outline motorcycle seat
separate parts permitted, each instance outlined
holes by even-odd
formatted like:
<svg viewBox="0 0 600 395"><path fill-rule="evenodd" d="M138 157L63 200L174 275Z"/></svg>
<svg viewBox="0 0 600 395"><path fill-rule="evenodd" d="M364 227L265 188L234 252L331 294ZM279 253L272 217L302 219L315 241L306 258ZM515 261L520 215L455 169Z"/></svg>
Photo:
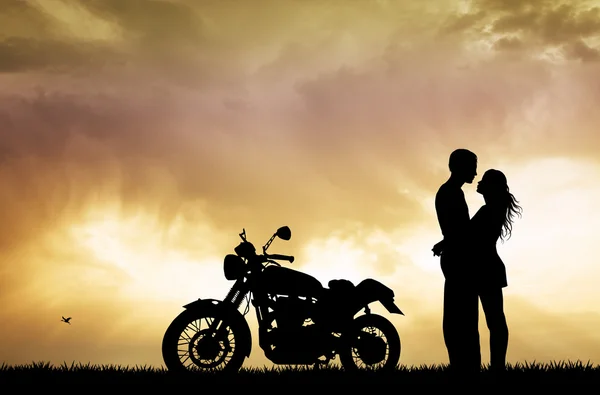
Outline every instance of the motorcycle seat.
<svg viewBox="0 0 600 395"><path fill-rule="evenodd" d="M351 281L344 279L337 279L333 280L328 281L328 287L332 290L346 292L354 290L355 286Z"/></svg>

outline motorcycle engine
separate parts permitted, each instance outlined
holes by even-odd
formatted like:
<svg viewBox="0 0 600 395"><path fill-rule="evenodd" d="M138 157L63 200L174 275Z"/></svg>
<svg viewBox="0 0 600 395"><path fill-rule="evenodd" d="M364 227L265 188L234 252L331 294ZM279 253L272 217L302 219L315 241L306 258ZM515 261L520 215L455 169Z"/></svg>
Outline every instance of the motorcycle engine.
<svg viewBox="0 0 600 395"><path fill-rule="evenodd" d="M274 328L268 330L268 334L264 339L271 345L264 351L270 354L269 358L278 363L300 363L307 364L312 363L323 353L331 351L327 348L332 344L328 336L332 336L330 332L324 332L320 325L316 325L312 319L316 308L316 302L309 298L302 298L294 296L277 296L271 305L273 317L276 324Z"/></svg>
<svg viewBox="0 0 600 395"><path fill-rule="evenodd" d="M277 296L274 303L275 319L278 328L283 330L302 327L304 323L309 317L310 310L313 304L310 300L304 299L294 296Z"/></svg>

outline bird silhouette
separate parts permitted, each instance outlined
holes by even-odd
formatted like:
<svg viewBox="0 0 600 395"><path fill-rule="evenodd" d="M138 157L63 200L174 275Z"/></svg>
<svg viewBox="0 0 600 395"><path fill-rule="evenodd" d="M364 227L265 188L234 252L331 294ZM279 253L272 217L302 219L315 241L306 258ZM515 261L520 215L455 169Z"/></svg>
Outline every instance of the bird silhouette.
<svg viewBox="0 0 600 395"><path fill-rule="evenodd" d="M64 318L66 317L62 316L62 320L61 321L66 323L70 325L71 323L70 324L71 317Z"/></svg>

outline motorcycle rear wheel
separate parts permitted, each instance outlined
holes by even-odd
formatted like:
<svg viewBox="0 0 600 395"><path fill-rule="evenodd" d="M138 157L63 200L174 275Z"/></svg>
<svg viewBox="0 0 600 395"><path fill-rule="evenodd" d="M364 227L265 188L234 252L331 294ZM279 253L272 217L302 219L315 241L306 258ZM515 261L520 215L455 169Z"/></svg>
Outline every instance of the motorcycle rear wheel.
<svg viewBox="0 0 600 395"><path fill-rule="evenodd" d="M245 334L243 324L247 325L241 316L238 320L237 317L221 313L218 307L185 310L174 319L165 332L162 344L162 351L163 359L168 370L175 372L237 372L242 366L245 359L244 351L246 342L251 342ZM213 337L214 333L209 333L209 326L212 321L217 318L221 320L220 328L224 329L224 336L217 338Z"/></svg>
<svg viewBox="0 0 600 395"><path fill-rule="evenodd" d="M400 358L401 350L401 344L398 332L395 327L389 320L382 316L375 314L365 314L354 319L352 327L349 332L344 335L345 339L343 348L339 353L341 363L344 370L349 371L368 370L389 371L394 370L397 366Z"/></svg>

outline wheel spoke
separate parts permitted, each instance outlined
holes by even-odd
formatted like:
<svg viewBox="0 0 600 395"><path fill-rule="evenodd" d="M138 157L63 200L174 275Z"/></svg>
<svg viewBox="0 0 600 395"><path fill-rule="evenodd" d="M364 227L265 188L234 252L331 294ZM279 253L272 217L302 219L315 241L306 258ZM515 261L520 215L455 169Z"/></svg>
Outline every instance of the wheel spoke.
<svg viewBox="0 0 600 395"><path fill-rule="evenodd" d="M385 348L382 361L370 364L363 359L368 356L364 354L361 358L361 351L364 352L365 345L359 345L351 347L350 354L351 360L358 369L375 370L382 368L387 365L390 358L391 351L390 348L390 342L383 330L376 325L366 325L359 329L359 335L355 338L357 341L366 340L362 337L374 337L383 340L385 344Z"/></svg>
<svg viewBox="0 0 600 395"><path fill-rule="evenodd" d="M217 333L222 331L218 338L214 337L214 332L209 332L209 328L213 324L216 317L210 316L199 316L187 324L180 334L177 343L177 351L179 362L185 368L191 370L197 369L210 371L215 370L221 370L228 365L236 351L236 334L230 324L225 321L221 321Z"/></svg>

